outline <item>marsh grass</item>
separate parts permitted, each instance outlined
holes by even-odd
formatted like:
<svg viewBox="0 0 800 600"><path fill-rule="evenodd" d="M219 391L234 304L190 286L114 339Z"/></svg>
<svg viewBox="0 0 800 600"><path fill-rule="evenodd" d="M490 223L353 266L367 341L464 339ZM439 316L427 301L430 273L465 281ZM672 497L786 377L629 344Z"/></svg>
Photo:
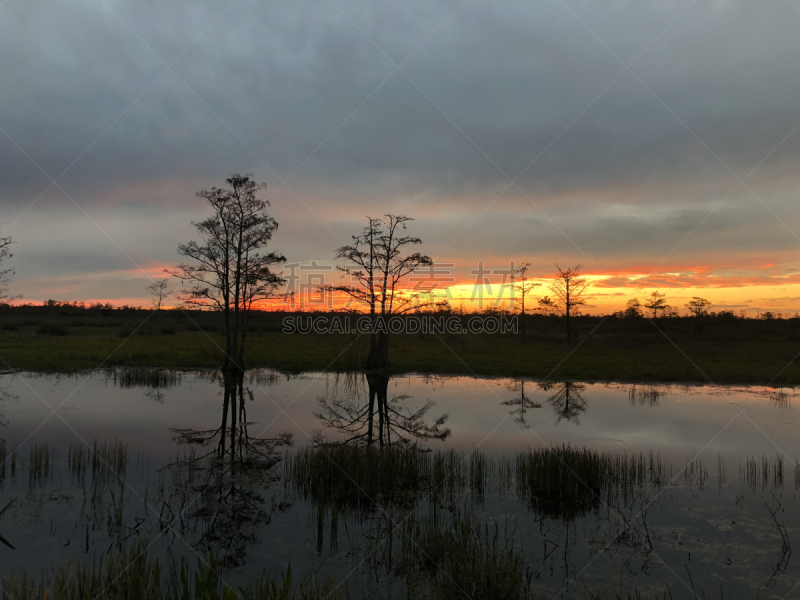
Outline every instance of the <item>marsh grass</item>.
<svg viewBox="0 0 800 600"><path fill-rule="evenodd" d="M719 319L708 322L702 335L695 332L692 319L668 319L662 323L673 342L691 356L697 368L654 328L632 332L624 319L583 316L576 319L576 346L564 344L562 325L547 316L528 318L529 344L511 335L468 334L455 336L417 335L391 336L392 373L428 373L501 376L552 377L567 380L667 381L707 383L701 372L717 383L765 383L786 366L774 385L794 385L800 376L800 361L792 361L800 334L800 319L765 321L746 319ZM129 310L97 310L57 307L0 307L4 331L0 344L0 352L13 368L40 370L92 369L113 354L106 364L131 367L218 368L223 358L218 347L224 347L219 313L197 311L163 311L157 325L154 320L139 328L149 311ZM286 372L361 369L368 345L367 335L331 334L282 334L282 320L288 313L266 312L253 315L253 335L248 336L247 351L249 365L276 368ZM38 328L59 325L68 335L37 334ZM137 333L120 348L119 337Z"/></svg>
<svg viewBox="0 0 800 600"><path fill-rule="evenodd" d="M671 478L671 468L663 462L659 455L608 455L584 448L577 449L566 446L561 447L535 449L519 453L501 471L506 477L513 473L518 498L527 501L531 509L544 516L565 519L571 519L583 513L594 510L614 497L626 498L634 489L663 486Z"/></svg>
<svg viewBox="0 0 800 600"><path fill-rule="evenodd" d="M409 596L431 598L437 600L454 600L463 598L520 599L532 597L532 573L523 555L516 548L516 531L509 529L507 520L502 528L500 524L480 524L469 505L443 510L433 504L422 518L407 519L403 524L397 570L409 576Z"/></svg>
<svg viewBox="0 0 800 600"><path fill-rule="evenodd" d="M469 493L473 501L481 504L490 488L503 498L512 493L536 513L552 518L572 519L603 504L619 501L625 502L637 490L658 489L678 482L688 487L704 487L709 481L708 469L702 461L690 460L677 472L657 454L608 454L584 448L560 447L530 449L508 457L491 459L479 452L434 451L424 452L412 447L398 446L380 449L372 446L325 445L302 449L286 456L284 476L288 488L303 499L314 504L317 517L324 518L326 514L333 518L342 513L370 513L382 508L411 508L424 498L433 503L451 504L463 494ZM720 484L726 480L724 461L719 457Z"/></svg>
<svg viewBox="0 0 800 600"><path fill-rule="evenodd" d="M312 520L316 525L318 550L322 549L327 530L332 551L337 551L340 517L374 518L392 521L396 518L416 509L421 504L452 504L466 492L472 492L471 498L481 501L487 485L490 467L486 457L478 452L466 457L463 453L452 451L423 451L413 446L399 445L386 447L345 445L321 445L302 449L287 456L284 462L285 485L291 493L310 503L312 510ZM384 541L391 544L394 536L390 534Z"/></svg>
<svg viewBox="0 0 800 600"><path fill-rule="evenodd" d="M766 455L758 457L745 457L744 462L739 464L739 474L743 485L752 490L757 490L778 489L783 487L784 483L784 455L778 454L772 458ZM795 488L798 484L798 470L796 465L794 471L795 479Z"/></svg>
<svg viewBox="0 0 800 600"><path fill-rule="evenodd" d="M77 480L83 482L85 479L88 463L89 465L89 448L81 443L75 445L71 443L68 450L68 467L73 477Z"/></svg>
<svg viewBox="0 0 800 600"><path fill-rule="evenodd" d="M147 555L147 542L143 536L118 551L91 562L69 562L50 573L43 573L35 578L24 573L19 576L12 574L0 581L0 600L40 600L44 599L63 600L244 600L342 600L349 597L345 589L338 588L335 582L329 579L320 583L314 577L309 581L298 583L293 579L291 568L276 576L263 575L259 577L254 576L243 586L235 587L226 582L225 572L212 554L198 560L193 567L188 561L149 559Z"/></svg>
<svg viewBox="0 0 800 600"><path fill-rule="evenodd" d="M29 469L29 486L33 488L47 481L52 480L55 464L55 450L46 443L33 444L30 449L28 471Z"/></svg>
<svg viewBox="0 0 800 600"><path fill-rule="evenodd" d="M7 448L5 440L0 440L0 486L5 481L6 471Z"/></svg>
<svg viewBox="0 0 800 600"><path fill-rule="evenodd" d="M94 440L90 459L93 481L107 481L120 479L124 479L127 470L128 460L128 454L127 445L116 440L109 442L98 443L98 441Z"/></svg>
<svg viewBox="0 0 800 600"><path fill-rule="evenodd" d="M142 387L160 389L162 388L167 389L180 385L182 380L182 371L171 369L141 368L130 367L126 368L109 370L107 377L112 380L114 385L122 389Z"/></svg>
<svg viewBox="0 0 800 600"><path fill-rule="evenodd" d="M71 333L67 326L57 323L43 323L36 330L37 335L44 336L67 336Z"/></svg>
<svg viewBox="0 0 800 600"><path fill-rule="evenodd" d="M67 454L67 465L73 480L83 488L85 496L90 499L95 511L105 507L108 511L110 522L118 526L122 524L125 492L125 480L128 464L128 446L115 440L100 443L95 439L91 448L80 442L70 444ZM110 499L105 496L108 490Z"/></svg>
<svg viewBox="0 0 800 600"><path fill-rule="evenodd" d="M791 401L792 395L781 388L770 393L768 398L768 402L775 407L786 410L791 408Z"/></svg>
<svg viewBox="0 0 800 600"><path fill-rule="evenodd" d="M426 493L435 493L439 498L450 499L462 491L467 482L473 482L473 486L482 489L485 479L485 459L466 461L461 453L453 451L437 451L429 452L406 446L394 446L381 449L372 446L364 447L349 445L324 445L300 450L287 456L285 463L285 477L293 492L306 500L312 501L321 509L339 512L350 511L372 511L378 506L412 506L419 497Z"/></svg>
<svg viewBox="0 0 800 600"><path fill-rule="evenodd" d="M628 391L629 402L633 405L643 405L656 406L660 403L661 399L667 395L665 391L654 385L649 385L641 386L633 385Z"/></svg>
<svg viewBox="0 0 800 600"><path fill-rule="evenodd" d="M709 481L709 474L708 469L704 462L696 458L687 461L684 467L680 473L680 478L686 487L696 487L703 490ZM724 472L724 461L722 461L723 474ZM718 457L718 463L721 461Z"/></svg>

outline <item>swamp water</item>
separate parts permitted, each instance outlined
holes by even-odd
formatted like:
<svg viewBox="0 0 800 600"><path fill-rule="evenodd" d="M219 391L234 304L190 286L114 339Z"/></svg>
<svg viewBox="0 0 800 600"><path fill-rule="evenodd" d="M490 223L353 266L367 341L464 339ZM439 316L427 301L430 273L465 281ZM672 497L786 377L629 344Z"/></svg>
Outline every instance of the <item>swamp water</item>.
<svg viewBox="0 0 800 600"><path fill-rule="evenodd" d="M792 557L792 544L800 544L800 445L793 389L531 381L417 376L368 381L363 375L307 374L292 377L267 370L249 371L241 381L225 380L219 373L152 370L118 370L67 375L9 374L0 377L0 511L11 503L0 519L0 577L24 571L37 578L73 558L88 561L143 542L150 557L206 557L211 551L231 585L243 584L252 573L284 573L290 564L295 581L329 577L356 597L498 597L497 589L538 597L587 597L598 591L612 596L620 589L645 593L669 591L675 599L707 591L716 597L759 598L800 597L800 557Z"/></svg>

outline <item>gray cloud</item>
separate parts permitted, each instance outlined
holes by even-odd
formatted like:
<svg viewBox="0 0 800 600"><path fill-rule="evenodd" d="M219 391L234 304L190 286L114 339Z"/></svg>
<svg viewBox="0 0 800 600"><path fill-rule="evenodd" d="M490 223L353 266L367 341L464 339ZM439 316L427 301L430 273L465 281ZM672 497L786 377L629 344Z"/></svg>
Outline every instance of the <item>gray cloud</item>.
<svg viewBox="0 0 800 600"><path fill-rule="evenodd" d="M800 231L793 197L800 133L779 144L800 121L799 13L788 3L762 4L722 1L686 6L685 2L558 2L374 3L357 0L307 0L293 3L225 2L86 1L66 4L48 0L11 0L0 12L0 127L52 177L69 168L60 185L140 264L174 261L176 243L192 233L188 222L200 213L193 192L220 182L229 172L251 172L269 184L281 226L276 242L287 255L327 256L357 227L362 214L393 210L416 214L432 255L445 248L513 178L567 235L511 188L445 252L464 256L535 253L543 266L564 254L586 262L569 238L602 267L635 256L645 262L664 255L737 183L726 167L742 177L773 152L749 183L793 231ZM80 236L87 219L57 190L51 190L10 231L19 239L18 271L36 274L123 269L118 260L98 261L93 254L119 251L103 237ZM683 254L782 253L797 242L785 230L776 235L768 213L741 189L693 235ZM47 187L47 178L7 137L0 135L0 223L9 224ZM38 226L57 205L69 212L54 235ZM288 185L323 219L325 226L278 179L294 172ZM53 262L45 261L51 246L69 247ZM24 238L40 240L36 250L22 251ZM611 52L625 64L641 54L627 73ZM157 56L175 67L155 81L165 67Z"/></svg>
<svg viewBox="0 0 800 600"><path fill-rule="evenodd" d="M408 188L454 189L505 180L501 174L455 127L461 128L503 172L516 177L591 101L595 101L522 178L525 186L563 189L655 177L670 179L718 175L723 169L631 73L624 73L599 97L623 67L561 4L467 3L441 24L455 4L433 8L422 2L380 6L351 2L310 1L281 5L239 0L178 61L173 70L203 102L169 72L157 81L74 168L68 182L79 189L99 181L200 173L243 164L265 172L263 165L215 117L203 101L282 177L290 174L364 99L373 94L301 169L297 176L344 184L367 175L402 174ZM744 169L762 159L800 119L795 100L800 89L798 16L789 4L758 6L742 3L691 6L633 65L633 72L733 169ZM156 78L164 66L102 3L65 4L38 0L8 3L2 23L3 85L0 123L50 174L58 174ZM168 64L227 8L224 3L116 3L110 6ZM572 3L572 9L624 62L634 58L678 12L682 2L662 7L630 1L616 10L594 3ZM3 165L21 167L17 150L3 146ZM399 64L424 41L402 70L390 76L395 66L375 46ZM24 184L27 179L5 172L4 185ZM795 153L798 145L789 143L783 153Z"/></svg>

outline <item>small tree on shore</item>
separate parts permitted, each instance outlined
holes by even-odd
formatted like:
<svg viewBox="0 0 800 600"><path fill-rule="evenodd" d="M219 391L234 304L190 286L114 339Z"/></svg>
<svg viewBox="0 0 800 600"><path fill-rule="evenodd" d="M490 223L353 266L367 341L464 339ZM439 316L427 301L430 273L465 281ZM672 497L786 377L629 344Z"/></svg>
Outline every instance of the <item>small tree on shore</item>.
<svg viewBox="0 0 800 600"><path fill-rule="evenodd" d="M419 294L405 294L397 288L403 279L421 266L431 264L431 258L418 252L406 254L407 247L422 244L421 238L402 235L408 223L414 219L406 216L387 214L382 218L368 217L368 224L359 235L352 236L352 243L336 249L336 258L347 260L346 264L337 268L351 278L352 283L331 287L335 291L346 293L358 305L367 309L372 321L369 342L369 350L365 365L366 369L379 369L389 365L387 320L393 315L402 314L416 308Z"/></svg>
<svg viewBox="0 0 800 600"><path fill-rule="evenodd" d="M557 313L557 309L555 304L549 296L544 296L538 300L538 309L542 315L547 316L552 316Z"/></svg>
<svg viewBox="0 0 800 600"><path fill-rule="evenodd" d="M206 200L212 209L212 214L208 219L193 224L202 238L202 242L191 241L178 247L178 253L192 260L189 264L180 264L171 275L192 283L191 287L182 290L182 299L186 304L203 308L221 311L224 317L225 347L224 370L244 370L244 347L250 314L254 305L273 296L278 287L285 280L270 269L286 260L280 253L264 251L278 227L277 221L266 213L268 202L257 197L258 192L266 188L266 184L258 184L249 177L235 174L226 179L227 187L200 191L197 196Z"/></svg>
<svg viewBox="0 0 800 600"><path fill-rule="evenodd" d="M557 264L555 266L554 280L550 287L557 299L555 304L559 313L565 317L567 343L572 343L571 317L576 316L580 306L586 303L584 295L589 282L586 278L580 277L581 265L564 269Z"/></svg>
<svg viewBox="0 0 800 600"><path fill-rule="evenodd" d="M526 343L526 315L525 298L532 290L541 285L538 283L530 282L527 273L531 263L525 263L516 270L518 282L514 284L514 290L520 294L521 298L521 310L520 314L521 336L522 342Z"/></svg>
<svg viewBox="0 0 800 600"><path fill-rule="evenodd" d="M623 314L624 317L632 319L636 319L643 316L642 311L642 306L638 298L631 298L626 304L626 308Z"/></svg>
<svg viewBox="0 0 800 600"><path fill-rule="evenodd" d="M162 309L165 298L169 295L169 279L165 278L154 282L147 286L147 291L152 295L151 304L158 312Z"/></svg>
<svg viewBox="0 0 800 600"><path fill-rule="evenodd" d="M13 268L0 269L0 299L8 299L8 284L11 277L15 272ZM0 237L0 265L13 256L13 255L10 251L10 247L14 242L10 236Z"/></svg>
<svg viewBox="0 0 800 600"><path fill-rule="evenodd" d="M654 290L651 295L650 299L644 305L647 309L651 311L652 317L654 320L664 316L670 311L671 307L666 303L665 294L661 293L656 290Z"/></svg>
<svg viewBox="0 0 800 600"><path fill-rule="evenodd" d="M685 306L694 316L696 320L696 326L698 329L701 327L703 318L709 314L709 310L713 304L709 300L694 296Z"/></svg>

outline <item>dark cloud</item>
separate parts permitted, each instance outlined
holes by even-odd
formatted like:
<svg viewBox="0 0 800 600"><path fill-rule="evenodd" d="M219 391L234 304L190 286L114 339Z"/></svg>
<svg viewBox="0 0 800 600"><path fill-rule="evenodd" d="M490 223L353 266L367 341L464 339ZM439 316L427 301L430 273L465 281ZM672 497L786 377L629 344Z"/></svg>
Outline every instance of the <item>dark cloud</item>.
<svg viewBox="0 0 800 600"><path fill-rule="evenodd" d="M316 0L283 5L240 0L227 10L225 2L185 3L126 2L67 4L37 0L7 4L2 22L2 126L52 175L60 173L143 92L142 96L73 168L69 183L81 189L93 181L188 175L246 166L269 172L217 116L282 177L288 175L333 132L332 137L306 162L297 176L344 184L363 177L400 175L408 189L432 187L443 191L515 177L551 145L520 180L528 188L564 189L656 177L667 180L718 175L725 170L677 119L676 115L734 170L754 166L799 120L800 65L797 61L799 16L787 2L767 7L740 3L692 6L648 48L649 43L677 15L683 3L668 3L660 8L629 2L618 13L594 3L571 3L575 17L562 4L466 3L447 18L456 3L433 8L422 2L380 5ZM603 42L625 62L647 49L631 68L643 85L614 58ZM3 165L20 166L17 150L2 146ZM25 184L6 171L3 185ZM157 76L180 55L172 73ZM795 153L798 143L789 143L782 153Z"/></svg>
<svg viewBox="0 0 800 600"><path fill-rule="evenodd" d="M207 0L201 2L9 0L0 13L0 125L9 137L0 134L0 223L10 224L49 186L45 173L57 178L71 200L53 188L10 231L20 240L18 272L38 276L55 271L96 272L175 260L175 245L192 233L188 222L201 213L193 192L217 184L230 172L249 172L268 183L274 210L282 224L276 242L287 255L322 259L359 227L362 215L394 211L415 214L429 253L461 257L534 255L542 271L557 259L612 269L634 256L637 264L656 263L688 235L674 258L718 261L733 253L785 253L797 242L796 173L800 134L783 139L800 121L799 14L790 3L758 4L721 0L687 6L685 2L553 3L485 2L369 2L358 0L306 0L289 3ZM708 218L708 212L768 155L748 184L775 214L775 218L742 187ZM52 234L41 231L55 205L68 212ZM45 260L58 248L66 248L55 262ZM39 245L21 251L24 237ZM514 177L527 198L507 183ZM117 251L115 260L95 256Z"/></svg>

